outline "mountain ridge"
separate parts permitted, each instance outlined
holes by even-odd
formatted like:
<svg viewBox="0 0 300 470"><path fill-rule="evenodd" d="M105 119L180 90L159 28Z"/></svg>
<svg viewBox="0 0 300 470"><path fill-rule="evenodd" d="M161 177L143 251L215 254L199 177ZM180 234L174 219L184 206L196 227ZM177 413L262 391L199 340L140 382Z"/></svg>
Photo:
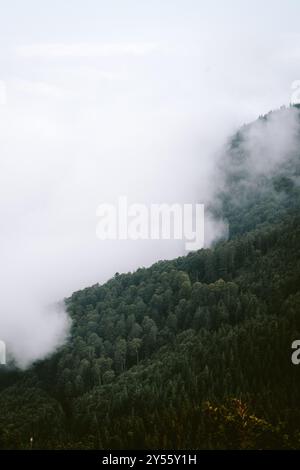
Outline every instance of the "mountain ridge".
<svg viewBox="0 0 300 470"><path fill-rule="evenodd" d="M51 357L35 364L26 372L11 371L0 373L0 448L29 448L31 436L37 448L282 448L300 448L299 412L297 402L300 380L299 371L291 362L291 342L300 336L300 187L300 129L299 110L293 107L272 113L243 128L231 139L221 166L220 189L210 210L215 217L225 219L229 225L229 240L217 242L211 249L204 249L170 261L160 261L148 268L140 268L133 273L117 274L106 283L77 291L65 301L72 323L70 337L67 343ZM253 159L258 155L270 157L269 166L252 169ZM286 154L275 159L269 153L281 146ZM287 129L281 130L287 121Z"/></svg>

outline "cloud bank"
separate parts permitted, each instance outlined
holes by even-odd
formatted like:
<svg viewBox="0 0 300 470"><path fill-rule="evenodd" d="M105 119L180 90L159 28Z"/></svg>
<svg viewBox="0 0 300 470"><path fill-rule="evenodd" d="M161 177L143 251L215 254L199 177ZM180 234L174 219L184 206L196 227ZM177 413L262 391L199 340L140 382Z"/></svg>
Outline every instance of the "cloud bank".
<svg viewBox="0 0 300 470"><path fill-rule="evenodd" d="M97 208L103 202L116 203L119 196L125 194L132 203L208 203L218 182L215 171L215 160L227 137L236 128L268 110L289 102L292 83L297 77L295 36L287 34L286 27L291 28L291 18L297 17L291 2L278 16L273 2L273 24L260 25L254 10L243 12L229 1L225 12L212 1L209 6L198 2L150 2L131 2L126 10L118 1L118 8L104 7L99 11L99 2L87 2L84 8L73 1L71 11L55 1L42 10L31 0L16 8L6 6L2 16L2 37L6 41L0 49L0 79L6 83L7 102L0 106L0 209L2 220L0 238L1 261L0 268L1 301L0 306L0 338L7 342L9 352L20 366L25 367L35 360L44 357L61 344L68 332L69 321L59 302L74 291L97 282L103 282L115 273L149 265L159 259L172 258L184 254L184 241L101 242L96 238ZM211 223L206 233L206 243L210 243L222 228ZM17 33L12 37L8 27L13 17ZM274 153L286 144L283 134ZM268 8L256 2L256 9Z"/></svg>

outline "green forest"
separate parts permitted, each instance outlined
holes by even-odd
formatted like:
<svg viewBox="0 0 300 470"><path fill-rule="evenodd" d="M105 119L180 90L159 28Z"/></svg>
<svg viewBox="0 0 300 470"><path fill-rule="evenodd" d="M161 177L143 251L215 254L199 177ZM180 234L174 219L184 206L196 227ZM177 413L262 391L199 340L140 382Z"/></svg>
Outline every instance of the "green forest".
<svg viewBox="0 0 300 470"><path fill-rule="evenodd" d="M209 210L218 219L226 221L229 231L227 239L219 239L210 249L203 249L171 261L160 261L149 268L141 268L132 273L117 274L103 285L97 284L77 292L65 300L67 310L72 320L70 336L65 344L54 354L23 371L13 365L0 367L0 449L183 449L300 449L300 366L293 365L291 343L300 336L300 111L293 107L272 112L259 118L262 128L268 125L268 120L277 113L298 113L299 147L277 162L275 171L252 174L244 141L253 124L242 127L229 141L219 169L222 184Z"/></svg>

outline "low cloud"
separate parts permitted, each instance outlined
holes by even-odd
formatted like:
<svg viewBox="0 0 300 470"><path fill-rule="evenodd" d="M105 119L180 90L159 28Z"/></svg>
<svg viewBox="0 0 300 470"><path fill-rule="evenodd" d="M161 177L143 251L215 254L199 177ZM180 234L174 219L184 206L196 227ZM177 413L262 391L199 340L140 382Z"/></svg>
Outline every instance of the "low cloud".
<svg viewBox="0 0 300 470"><path fill-rule="evenodd" d="M67 336L69 323L66 314L56 303L76 290L106 280L117 272L130 271L162 259L168 259L185 254L184 241L100 242L96 236L96 210L100 203L115 203L120 195L127 195L129 203L158 204L211 203L214 189L222 183L215 171L216 158L228 136L237 128L267 111L289 103L292 82L298 78L298 64L294 60L295 40L284 35L281 25L289 29L291 20L297 23L298 15L287 6L279 11L276 26L258 22L257 11L275 14L274 5L253 3L247 11L231 6L221 9L209 2L204 9L200 2L192 2L190 6L179 2L137 2L135 8L120 7L118 12L107 3L106 9L96 2L95 11L74 5L71 22L69 8L51 3L38 11L25 1L18 10L8 5L2 16L2 35L8 46L0 50L0 75L7 97L0 106L0 206L1 220L0 243L1 258L0 269L0 339L7 341L9 351L22 368L55 350ZM258 128L251 137L248 149L261 148L259 160L251 162L259 171L264 171L265 143ZM288 137L277 122L276 127L277 140L269 144L268 151L279 157ZM209 219L206 229L206 246L226 230L226 226ZM12 20L18 33L11 35ZM271 136L273 129L265 131Z"/></svg>

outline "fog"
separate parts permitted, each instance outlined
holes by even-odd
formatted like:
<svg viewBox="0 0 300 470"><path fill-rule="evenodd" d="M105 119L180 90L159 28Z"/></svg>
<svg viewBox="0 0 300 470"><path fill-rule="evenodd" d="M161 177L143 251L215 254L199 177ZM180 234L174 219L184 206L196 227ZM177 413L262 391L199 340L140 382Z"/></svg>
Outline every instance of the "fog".
<svg viewBox="0 0 300 470"><path fill-rule="evenodd" d="M248 157L247 162L247 170L249 174L249 178L255 178L260 175L268 176L277 171L279 166L290 158L295 152L299 152L299 113L297 108L283 108L266 116L266 119L260 119L249 126L246 126L243 133L244 137L241 145L242 151Z"/></svg>
<svg viewBox="0 0 300 470"><path fill-rule="evenodd" d="M116 203L119 196L126 196L131 203L209 203L220 182L215 171L217 159L229 135L240 126L261 114L290 102L292 82L297 79L300 50L298 30L299 7L295 1L286 1L283 13L280 2L246 2L236 2L198 1L137 2L105 1L44 2L15 0L3 7L0 22L0 77L5 96L0 105L0 210L2 217L0 240L1 261L0 266L1 301L0 310L0 339L6 341L9 354L21 368L53 352L67 337L70 323L61 300L76 290L106 280L116 272L126 272L162 259L170 259L185 253L183 241L101 241L96 237L97 207L102 203ZM207 221L206 246L219 235L222 225ZM285 129L280 129L281 143L286 144Z"/></svg>
<svg viewBox="0 0 300 470"><path fill-rule="evenodd" d="M295 184L299 186L299 179L295 172L297 162L299 158L300 132L300 118L299 107L293 106L286 107L282 106L280 109L270 112L247 125L242 126L238 131L229 137L215 162L214 176L216 183L214 187L214 192L209 195L209 208L220 223L222 238L228 234L229 228L229 223L226 217L227 210L222 214L224 206L224 195L226 195L226 206L230 206L229 213L233 210L243 218L247 212L253 210L253 200L258 203L272 200L278 214L279 208L287 196L284 192L278 190L278 176L293 180ZM217 236L214 229L212 235Z"/></svg>

